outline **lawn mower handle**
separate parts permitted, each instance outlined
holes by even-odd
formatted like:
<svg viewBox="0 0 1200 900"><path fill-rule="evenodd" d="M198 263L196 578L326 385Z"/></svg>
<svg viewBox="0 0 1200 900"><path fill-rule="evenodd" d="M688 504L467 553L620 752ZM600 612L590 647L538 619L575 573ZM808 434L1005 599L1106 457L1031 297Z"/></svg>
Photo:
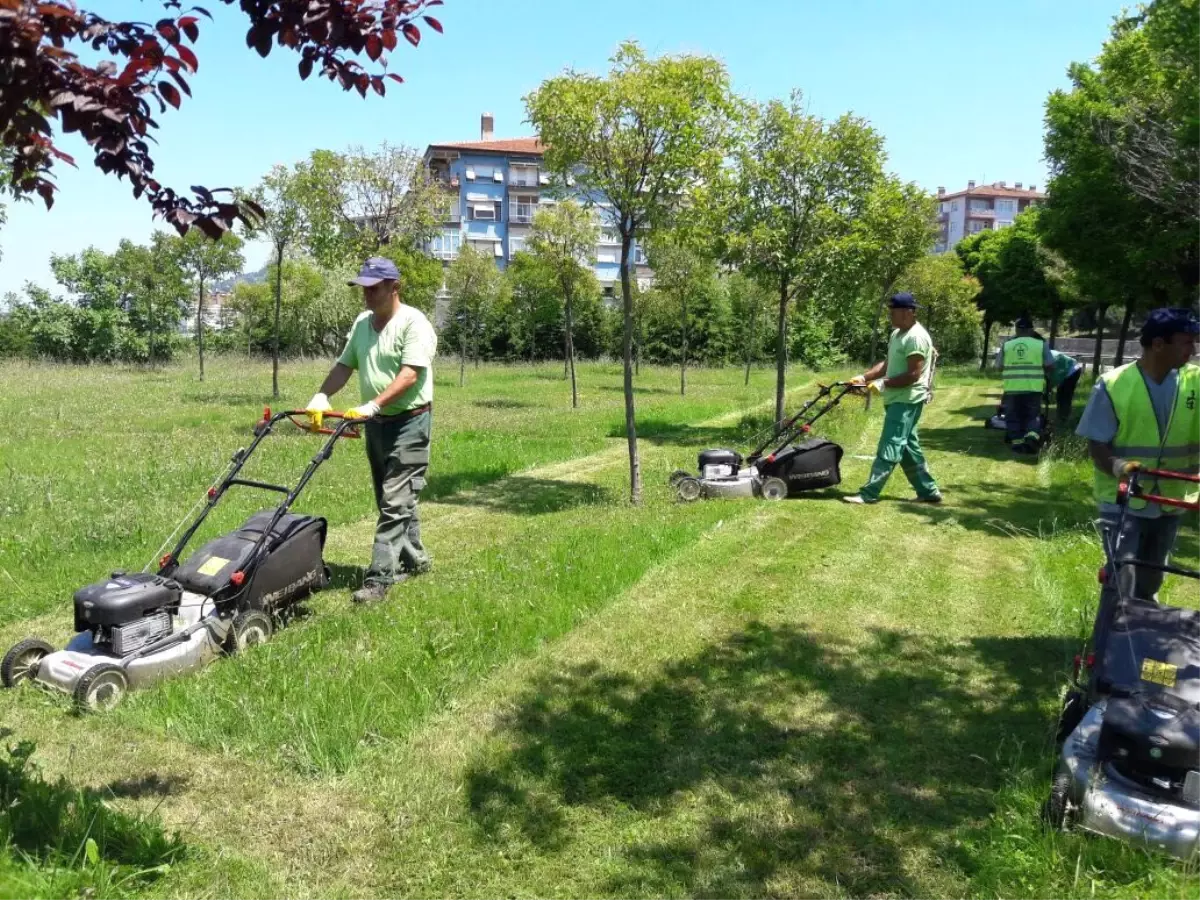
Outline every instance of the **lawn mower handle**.
<svg viewBox="0 0 1200 900"><path fill-rule="evenodd" d="M1140 483L1142 478L1148 476L1158 480L1169 480L1182 481L1200 484L1200 475L1146 468L1132 471L1127 478L1121 481L1118 487L1118 502L1124 509L1130 497L1161 505L1195 512L1200 510L1200 502L1191 502L1145 493L1141 490Z"/></svg>
<svg viewBox="0 0 1200 900"><path fill-rule="evenodd" d="M265 408L263 418L254 426L254 439L248 447L238 450L231 459L230 465L217 485L208 489L207 501L195 520L185 531L173 549L159 561L159 575L169 575L177 567L183 550L229 487L236 485L277 492L285 495L259 541L246 568L255 568L259 551L280 519L286 514L321 464L330 457L339 439L359 436L356 427L370 419L363 418L349 418L343 413L333 411L322 414L326 417L339 420L335 428L314 429L298 421L297 417L307 415L306 410L287 410L272 414L270 408ZM279 422L289 419L302 430L329 435L294 487L272 484L239 478L238 474L257 448ZM243 589L250 588L248 582Z"/></svg>

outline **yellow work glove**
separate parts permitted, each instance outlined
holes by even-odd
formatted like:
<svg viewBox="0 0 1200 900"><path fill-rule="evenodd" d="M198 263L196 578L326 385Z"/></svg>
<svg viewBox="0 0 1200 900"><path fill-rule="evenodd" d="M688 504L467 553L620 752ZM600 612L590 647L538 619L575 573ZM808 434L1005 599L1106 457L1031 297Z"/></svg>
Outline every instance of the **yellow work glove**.
<svg viewBox="0 0 1200 900"><path fill-rule="evenodd" d="M883 381L882 379L878 379L869 383L867 386L868 393L873 394L877 394L881 393Z"/></svg>
<svg viewBox="0 0 1200 900"><path fill-rule="evenodd" d="M856 386L865 386L866 382L865 375L859 374L850 379L849 384Z"/></svg>
<svg viewBox="0 0 1200 900"><path fill-rule="evenodd" d="M380 409L379 405L373 400L359 406L346 410L344 414L345 418L352 420L368 419L373 417L379 413Z"/></svg>
<svg viewBox="0 0 1200 900"><path fill-rule="evenodd" d="M1144 468L1143 464L1137 461L1131 461L1115 457L1112 460L1112 470L1114 477L1120 479Z"/></svg>
<svg viewBox="0 0 1200 900"><path fill-rule="evenodd" d="M322 425L324 414L333 410L326 393L318 392L309 402L305 410L312 428L319 429Z"/></svg>

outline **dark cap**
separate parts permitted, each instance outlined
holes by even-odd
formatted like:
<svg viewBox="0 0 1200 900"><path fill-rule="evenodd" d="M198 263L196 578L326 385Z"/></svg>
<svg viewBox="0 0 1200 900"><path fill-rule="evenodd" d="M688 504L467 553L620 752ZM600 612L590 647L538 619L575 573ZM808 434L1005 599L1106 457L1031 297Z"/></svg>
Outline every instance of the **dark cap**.
<svg viewBox="0 0 1200 900"><path fill-rule="evenodd" d="M911 292L902 292L891 295L890 302L891 309L915 309L920 308Z"/></svg>
<svg viewBox="0 0 1200 900"><path fill-rule="evenodd" d="M1033 328L1033 323L1030 317L1026 316L1020 316L1015 323L1015 328L1023 330L1028 330Z"/></svg>
<svg viewBox="0 0 1200 900"><path fill-rule="evenodd" d="M346 282L352 286L371 287L385 281L395 281L399 279L399 273L397 267L390 259L379 257L371 257L366 260L356 278Z"/></svg>
<svg viewBox="0 0 1200 900"><path fill-rule="evenodd" d="M1147 317L1142 327L1140 341L1144 345L1148 345L1156 338L1170 339L1175 333L1192 334L1200 334L1200 321L1193 310L1186 308L1160 308L1152 311Z"/></svg>

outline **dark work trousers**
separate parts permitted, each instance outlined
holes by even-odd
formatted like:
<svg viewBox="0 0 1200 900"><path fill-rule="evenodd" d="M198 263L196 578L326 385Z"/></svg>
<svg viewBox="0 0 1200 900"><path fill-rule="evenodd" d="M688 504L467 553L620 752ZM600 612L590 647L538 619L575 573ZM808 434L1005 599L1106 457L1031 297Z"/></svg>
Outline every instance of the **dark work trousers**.
<svg viewBox="0 0 1200 900"><path fill-rule="evenodd" d="M1066 422L1071 412L1075 392L1083 370L1081 365L1056 388L1056 398L1057 416L1060 423Z"/></svg>
<svg viewBox="0 0 1200 900"><path fill-rule="evenodd" d="M430 458L431 412L427 410L415 415L390 418L368 422L365 427L366 449L373 481L376 503L379 511L370 566L365 577L366 584L392 584L403 574L422 573L430 568L429 556L421 542L418 504L419 494L426 484L426 475Z"/></svg>
<svg viewBox="0 0 1200 900"><path fill-rule="evenodd" d="M1040 412L1042 394L1033 392L1022 392L1018 393L1006 393L1004 397L1005 417L1007 438L1014 444L1025 440L1029 437L1036 441L1039 435L1036 420Z"/></svg>

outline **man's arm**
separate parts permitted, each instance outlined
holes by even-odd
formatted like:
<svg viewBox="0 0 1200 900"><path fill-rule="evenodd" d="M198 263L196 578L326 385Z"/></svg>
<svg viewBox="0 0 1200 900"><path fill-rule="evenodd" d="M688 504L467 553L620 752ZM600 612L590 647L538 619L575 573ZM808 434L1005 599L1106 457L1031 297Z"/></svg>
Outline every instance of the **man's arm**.
<svg viewBox="0 0 1200 900"><path fill-rule="evenodd" d="M864 382L869 382L877 379L884 375L886 371L886 360L876 363L860 376Z"/></svg>
<svg viewBox="0 0 1200 900"><path fill-rule="evenodd" d="M919 381L924 371L925 359L922 354L912 354L907 357L907 372L885 379L883 386L887 388L902 388L913 385Z"/></svg>
<svg viewBox="0 0 1200 900"><path fill-rule="evenodd" d="M420 368L407 365L402 365L397 376L380 394L375 397L373 401L381 410L393 402L416 383L420 374Z"/></svg>
<svg viewBox="0 0 1200 900"><path fill-rule="evenodd" d="M344 387L354 370L339 361L333 367L319 389L319 393L328 396L334 395Z"/></svg>
<svg viewBox="0 0 1200 900"><path fill-rule="evenodd" d="M1088 447L1090 456L1096 468L1101 471L1107 474L1113 472L1113 463L1114 455L1110 444L1094 440L1089 440Z"/></svg>

